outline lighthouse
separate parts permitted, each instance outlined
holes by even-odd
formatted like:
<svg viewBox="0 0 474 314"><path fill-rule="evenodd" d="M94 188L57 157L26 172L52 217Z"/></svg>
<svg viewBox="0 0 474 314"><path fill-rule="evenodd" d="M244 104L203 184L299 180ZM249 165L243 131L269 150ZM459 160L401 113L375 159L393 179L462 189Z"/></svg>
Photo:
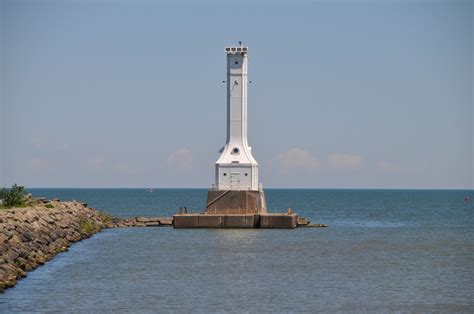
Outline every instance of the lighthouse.
<svg viewBox="0 0 474 314"><path fill-rule="evenodd" d="M242 45L240 41L238 46L231 46L225 47L227 76L226 85L226 105L227 111L226 120L227 124L226 135L226 142L220 151L221 155L215 163L215 181L208 193L206 208L206 214L249 214L266 213L266 205L265 196L258 179L258 164L252 154L251 148L248 143L247 133L248 117L247 103L248 87L248 47Z"/></svg>
<svg viewBox="0 0 474 314"><path fill-rule="evenodd" d="M251 148L248 143L247 132L248 111L247 106L248 84L248 47L240 45L239 46L225 47L225 52L227 56L227 95L226 99L227 103L227 133L225 146L220 150L221 154L215 165L215 182L214 189L219 190L258 191L259 187L258 176L258 163L252 155Z"/></svg>
<svg viewBox="0 0 474 314"><path fill-rule="evenodd" d="M180 212L173 216L173 227L178 228L295 228L298 224L298 215L290 209L284 213L267 213L265 194L258 178L258 164L252 154L252 150L248 143L247 132L247 123L248 113L247 106L248 82L248 47L243 46L240 41L238 46L231 46L225 47L227 76L226 85L226 120L227 124L225 145L220 151L220 155L215 164L215 180L208 192L205 211L200 213L188 213L185 207L180 208Z"/></svg>

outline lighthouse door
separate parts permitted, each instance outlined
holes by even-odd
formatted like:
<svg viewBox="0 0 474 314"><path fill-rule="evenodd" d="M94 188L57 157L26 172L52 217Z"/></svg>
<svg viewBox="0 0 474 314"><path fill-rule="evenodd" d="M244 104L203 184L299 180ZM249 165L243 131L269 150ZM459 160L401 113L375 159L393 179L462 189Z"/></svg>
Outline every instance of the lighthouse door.
<svg viewBox="0 0 474 314"><path fill-rule="evenodd" d="M240 178L239 173L231 173L230 176L230 188L233 189L239 189L240 185Z"/></svg>

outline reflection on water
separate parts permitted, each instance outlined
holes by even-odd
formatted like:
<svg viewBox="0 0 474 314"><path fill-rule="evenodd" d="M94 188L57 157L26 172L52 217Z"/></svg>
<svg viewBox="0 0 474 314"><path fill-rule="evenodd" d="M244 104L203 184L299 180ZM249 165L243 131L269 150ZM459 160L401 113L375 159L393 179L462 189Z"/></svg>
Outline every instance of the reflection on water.
<svg viewBox="0 0 474 314"><path fill-rule="evenodd" d="M451 312L456 311L473 312L474 279L474 235L473 206L462 202L463 191L402 191L398 193L391 191L342 191L338 193L334 191L283 190L266 193L276 207L292 201L295 208L319 208L305 215L318 222L329 223L331 227L323 229L272 230L139 228L109 229L72 246L70 251L59 255L0 296L0 313L29 312L185 312L220 312L224 311L247 312L316 312L339 311L374 312L388 311L417 312ZM191 200L187 192L173 190L158 203L173 207L187 197ZM106 207L118 201L99 198L99 192L91 190L84 195L95 195L94 201L110 212L118 209ZM122 197L124 205L129 198L138 200L140 191L110 192L116 197ZM137 212L147 212L152 201L145 201L129 212L119 208L120 213L133 215ZM201 190L190 193L196 196L195 204L200 203ZM67 191L80 199L80 191Z"/></svg>
<svg viewBox="0 0 474 314"><path fill-rule="evenodd" d="M261 230L253 229L217 229L213 231L217 232L216 233L217 240L221 245L226 247L238 245L246 247L252 247L257 242L258 238L261 234Z"/></svg>

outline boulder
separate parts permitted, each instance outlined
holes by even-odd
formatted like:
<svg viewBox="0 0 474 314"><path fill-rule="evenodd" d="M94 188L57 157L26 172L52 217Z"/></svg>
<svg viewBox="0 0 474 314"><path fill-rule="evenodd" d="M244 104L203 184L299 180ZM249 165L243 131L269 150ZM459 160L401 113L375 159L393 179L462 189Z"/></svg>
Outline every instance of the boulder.
<svg viewBox="0 0 474 314"><path fill-rule="evenodd" d="M71 220L67 218L66 218L59 220L59 226L64 229L66 229L70 227L71 225Z"/></svg>
<svg viewBox="0 0 474 314"><path fill-rule="evenodd" d="M8 242L11 247L15 247L20 245L22 243L22 239L21 238L18 234L19 233L14 232L8 241Z"/></svg>
<svg viewBox="0 0 474 314"><path fill-rule="evenodd" d="M6 255L5 255L10 262L12 262L17 258L20 256L19 251L16 247L11 247L6 253Z"/></svg>
<svg viewBox="0 0 474 314"><path fill-rule="evenodd" d="M24 230L24 231L20 233L20 237L23 242L28 242L33 240L34 238L33 233L27 230Z"/></svg>
<svg viewBox="0 0 474 314"><path fill-rule="evenodd" d="M49 224L54 224L55 222L55 220L53 218L52 219L50 215L42 215L40 219L41 220L42 220Z"/></svg>
<svg viewBox="0 0 474 314"><path fill-rule="evenodd" d="M173 219L171 218L161 218L160 220L160 224L164 226L172 226L173 224Z"/></svg>
<svg viewBox="0 0 474 314"><path fill-rule="evenodd" d="M39 219L38 214L34 211L29 211L25 213L25 219L28 223L32 223L37 220Z"/></svg>
<svg viewBox="0 0 474 314"><path fill-rule="evenodd" d="M305 227L320 228L328 227L328 225L324 224L309 224Z"/></svg>
<svg viewBox="0 0 474 314"><path fill-rule="evenodd" d="M162 219L159 217L147 217L147 220L150 222L158 222Z"/></svg>
<svg viewBox="0 0 474 314"><path fill-rule="evenodd" d="M309 220L303 217L299 217L298 220L298 226L307 226L310 222Z"/></svg>
<svg viewBox="0 0 474 314"><path fill-rule="evenodd" d="M160 226L160 222L158 221L149 221L144 223L146 224L144 225L149 226Z"/></svg>

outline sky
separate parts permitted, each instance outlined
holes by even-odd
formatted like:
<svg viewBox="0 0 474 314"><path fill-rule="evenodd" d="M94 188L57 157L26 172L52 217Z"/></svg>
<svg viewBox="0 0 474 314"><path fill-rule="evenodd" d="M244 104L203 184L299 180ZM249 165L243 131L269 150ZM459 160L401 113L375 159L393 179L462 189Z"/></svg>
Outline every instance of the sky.
<svg viewBox="0 0 474 314"><path fill-rule="evenodd" d="M473 189L474 166L473 161L473 1L452 0L312 1L207 1L195 2L173 1L18 1L0 0L0 187L16 183L30 187L193 187L206 188L213 184L215 163L226 138L226 59L224 47L241 41L249 47L249 142L259 166L259 180L265 188L334 188Z"/></svg>

